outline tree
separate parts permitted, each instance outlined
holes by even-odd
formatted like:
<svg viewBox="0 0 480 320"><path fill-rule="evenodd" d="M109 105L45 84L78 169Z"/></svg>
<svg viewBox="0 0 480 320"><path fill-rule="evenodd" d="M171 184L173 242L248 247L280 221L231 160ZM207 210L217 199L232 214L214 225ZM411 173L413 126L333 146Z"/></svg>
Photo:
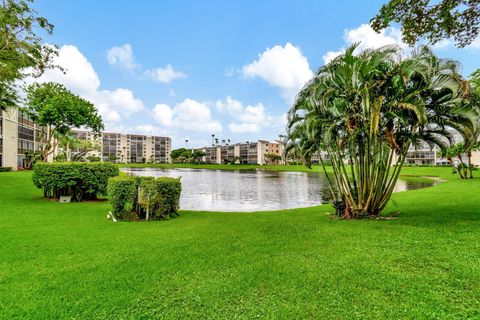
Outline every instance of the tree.
<svg viewBox="0 0 480 320"><path fill-rule="evenodd" d="M32 168L36 161L38 161L40 157L38 151L29 151L29 150L24 153L25 158L24 159L24 168L27 169L32 169Z"/></svg>
<svg viewBox="0 0 480 320"><path fill-rule="evenodd" d="M201 163L204 156L206 156L206 153L200 150L196 150L192 152L192 157L196 163Z"/></svg>
<svg viewBox="0 0 480 320"><path fill-rule="evenodd" d="M101 147L99 143L94 141L86 140L76 139L72 145L71 146L71 161L81 161L85 156L88 152L95 151L100 151Z"/></svg>
<svg viewBox="0 0 480 320"><path fill-rule="evenodd" d="M450 146L444 150L443 149L442 156L442 157L446 158L449 163L451 164L455 171L461 179L466 179L467 177L467 167L464 162L463 159L462 155L465 151L465 147L463 143L459 143ZM457 158L459 162L458 164L455 163L454 158Z"/></svg>
<svg viewBox="0 0 480 320"><path fill-rule="evenodd" d="M473 42L479 33L480 11L480 0L443 0L439 1L421 0L391 0L382 6L379 12L370 22L373 29L378 32L386 28L392 23L396 22L402 24L402 37L403 41L410 45L414 45L420 38L425 38L432 44L437 43L443 39L453 38L458 47L463 47Z"/></svg>
<svg viewBox="0 0 480 320"><path fill-rule="evenodd" d="M273 153L270 152L265 154L265 159L266 159L268 164L273 164L281 160L282 159L281 155L274 153Z"/></svg>
<svg viewBox="0 0 480 320"><path fill-rule="evenodd" d="M17 81L29 76L37 77L41 75L46 69L54 67L53 62L53 58L58 54L56 46L43 44L42 38L37 35L35 31L42 31L49 35L53 33L53 25L48 22L48 20L38 15L37 12L30 7L31 0L3 0L0 6L0 51L0 110L5 110L10 107L17 106L18 100L16 85Z"/></svg>
<svg viewBox="0 0 480 320"><path fill-rule="evenodd" d="M171 158L174 162L180 158L180 157L184 156L187 150L188 149L182 148L178 148L180 149L175 149L171 151Z"/></svg>
<svg viewBox="0 0 480 320"><path fill-rule="evenodd" d="M26 100L26 105L23 109L32 119L38 125L46 127L46 143L40 146L40 155L42 161L46 161L48 156L53 153L58 145L59 141L69 133L71 128L88 127L95 133L100 132L103 128L103 124L102 120L93 104L78 96L73 94L62 85L57 83L48 82L41 84L35 83L27 87L26 91L27 95Z"/></svg>
<svg viewBox="0 0 480 320"><path fill-rule="evenodd" d="M242 162L242 157L238 156L234 156L231 162L233 164L241 164Z"/></svg>
<svg viewBox="0 0 480 320"><path fill-rule="evenodd" d="M353 45L343 54L318 70L314 78L302 89L289 113L286 153L297 151L309 167L311 155L323 151L328 154L334 174L329 176L321 156L320 161L327 176L333 201L338 209L337 213L346 218L354 218L379 215L389 201L410 146L424 142L432 147L437 144L444 151L452 137L452 131L456 131L465 137L476 128L479 114L463 101L468 92L465 87L465 83L458 73L458 63L447 59L439 59L426 47L419 48L408 57L403 58L398 47L390 46L354 54L357 45Z"/></svg>

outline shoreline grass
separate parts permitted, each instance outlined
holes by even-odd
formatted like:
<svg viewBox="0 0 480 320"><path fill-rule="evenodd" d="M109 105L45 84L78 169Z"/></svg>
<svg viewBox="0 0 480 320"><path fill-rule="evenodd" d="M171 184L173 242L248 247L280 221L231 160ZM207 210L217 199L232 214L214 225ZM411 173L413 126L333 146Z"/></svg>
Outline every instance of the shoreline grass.
<svg viewBox="0 0 480 320"><path fill-rule="evenodd" d="M480 318L480 201L480 178L462 181L452 174L450 168L405 168L403 174L440 177L449 181L431 188L395 193L386 211L400 211L396 220L333 221L326 213L334 211L329 205L298 209L248 213L181 211L181 216L167 221L144 223L110 223L105 217L109 207L108 202L62 204L41 199L42 192L32 185L30 172L0 173L0 318L82 318L127 319L165 318L170 319L198 318L281 319L302 318L371 319Z"/></svg>

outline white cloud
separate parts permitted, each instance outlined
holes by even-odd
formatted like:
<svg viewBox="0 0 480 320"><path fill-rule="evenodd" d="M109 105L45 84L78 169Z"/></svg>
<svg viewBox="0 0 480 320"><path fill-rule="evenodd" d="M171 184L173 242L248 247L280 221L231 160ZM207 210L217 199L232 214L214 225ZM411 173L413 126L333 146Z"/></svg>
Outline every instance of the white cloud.
<svg viewBox="0 0 480 320"><path fill-rule="evenodd" d="M107 57L108 63L112 65L116 65L121 68L130 71L132 71L138 67L136 63L131 45L127 43L121 46L113 47L107 51Z"/></svg>
<svg viewBox="0 0 480 320"><path fill-rule="evenodd" d="M109 64L117 66L122 69L131 72L135 71L139 73L139 78L143 78L145 76L155 81L165 83L169 83L177 79L182 79L188 77L185 73L174 69L172 65L168 64L163 68L161 67L149 69L145 69L138 63L135 60L132 46L127 43L123 45L110 48L107 52L107 60Z"/></svg>
<svg viewBox="0 0 480 320"><path fill-rule="evenodd" d="M258 124L267 123L268 120L265 112L265 108L263 104L259 103L253 106L249 105L244 109L244 110L242 114L240 114L239 118L242 122L247 123L256 123Z"/></svg>
<svg viewBox="0 0 480 320"><path fill-rule="evenodd" d="M233 115L238 114L238 113L243 111L243 106L241 102L232 98L229 96L227 96L226 101L217 100L215 104L218 111L222 113L228 113Z"/></svg>
<svg viewBox="0 0 480 320"><path fill-rule="evenodd" d="M260 131L260 125L251 123L239 123L241 124L234 123L230 123L228 126L229 130L233 133L255 133Z"/></svg>
<svg viewBox="0 0 480 320"><path fill-rule="evenodd" d="M171 136L171 132L168 131L163 128L149 124L140 124L142 125L138 125L135 127L129 128L127 132L130 133L134 133L147 135L160 136Z"/></svg>
<svg viewBox="0 0 480 320"><path fill-rule="evenodd" d="M271 125L274 118L266 113L265 107L261 102L254 105L248 105L244 107L243 103L228 96L225 101L217 100L215 104L217 111L228 114L235 120L228 125L229 130L233 133L241 133L250 132L254 133L260 131L262 127L269 126Z"/></svg>
<svg viewBox="0 0 480 320"><path fill-rule="evenodd" d="M408 47L401 39L401 31L395 28L388 28L383 30L379 33L375 32L368 24L363 24L358 27L353 29L345 30L344 35L346 46L350 46L354 43L359 43L358 50L363 50L369 48L378 48L387 45L397 45L404 49ZM330 51L325 54L323 58L325 64L344 52L344 47L340 50L336 51Z"/></svg>
<svg viewBox="0 0 480 320"><path fill-rule="evenodd" d="M211 132L213 133L223 131L220 122L212 119L211 111L207 104L186 98L183 102L177 104L172 108L165 104L157 104L153 111L155 120L161 124L169 127L186 130L186 131L205 132Z"/></svg>
<svg viewBox="0 0 480 320"><path fill-rule="evenodd" d="M279 87L282 91L282 95L287 101L291 101L295 95L313 75L306 57L302 55L301 50L290 43L286 43L285 46L277 45L271 48L266 49L263 53L259 55L259 59L242 67L242 73L247 77L252 78L259 77L265 79L271 86Z"/></svg>
<svg viewBox="0 0 480 320"><path fill-rule="evenodd" d="M468 46L465 48L476 49L480 49L480 36L478 37Z"/></svg>
<svg viewBox="0 0 480 320"><path fill-rule="evenodd" d="M175 70L169 63L165 68L161 68L161 67L153 69L147 70L145 73L154 80L160 82L165 83L169 83L174 80L186 78L187 76L186 74L180 71Z"/></svg>
<svg viewBox="0 0 480 320"><path fill-rule="evenodd" d="M134 97L133 92L128 89L120 88L113 90L100 90L101 82L96 72L91 64L85 56L74 45L65 45L60 48L58 57L53 61L65 69L65 74L58 70L47 70L40 78L32 80L31 78L28 82L56 82L64 84L69 90L90 101L98 108L100 114L105 122L118 122L136 112L142 110L144 106L142 101Z"/></svg>
<svg viewBox="0 0 480 320"><path fill-rule="evenodd" d="M164 104L158 104L154 107L153 111L154 119L159 123L162 125L167 126L171 126L172 124L173 113L171 108L168 105Z"/></svg>

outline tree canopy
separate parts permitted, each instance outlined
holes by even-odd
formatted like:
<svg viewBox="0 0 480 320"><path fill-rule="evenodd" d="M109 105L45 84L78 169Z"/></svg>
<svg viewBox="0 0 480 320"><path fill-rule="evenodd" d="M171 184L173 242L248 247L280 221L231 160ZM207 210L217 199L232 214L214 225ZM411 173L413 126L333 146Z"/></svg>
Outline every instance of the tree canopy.
<svg viewBox="0 0 480 320"><path fill-rule="evenodd" d="M401 24L403 41L409 45L413 45L421 38L425 38L429 43L433 44L437 43L443 39L453 38L458 47L463 47L472 43L479 33L480 11L480 0L443 0L439 1L423 0L391 0L382 6L379 12L371 21L371 25L374 30L378 32L387 27L392 23L397 23Z"/></svg>
<svg viewBox="0 0 480 320"><path fill-rule="evenodd" d="M62 85L57 83L48 82L40 84L35 83L27 87L26 91L27 95L26 100L26 104L22 111L27 113L37 125L47 127L47 143L42 147L41 154L41 158L45 161L48 155L52 153L64 136L68 134L71 128L76 128L85 127L89 128L95 133L100 132L103 128L103 122L94 105L88 101L72 93Z"/></svg>
<svg viewBox="0 0 480 320"><path fill-rule="evenodd" d="M38 15L38 13L30 7L32 0L2 0L0 8L0 111L17 105L18 99L16 85L17 81L28 76L38 77L47 69L53 67L53 59L57 54L57 49L55 46L44 44L41 37L37 35L37 31L41 30L45 32L49 35L53 33L53 25L49 23L47 19Z"/></svg>

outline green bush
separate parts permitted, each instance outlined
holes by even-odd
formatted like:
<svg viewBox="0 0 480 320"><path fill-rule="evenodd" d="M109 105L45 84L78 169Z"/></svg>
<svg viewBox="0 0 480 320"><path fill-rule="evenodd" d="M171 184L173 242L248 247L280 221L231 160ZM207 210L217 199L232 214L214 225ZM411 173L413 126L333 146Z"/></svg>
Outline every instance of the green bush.
<svg viewBox="0 0 480 320"><path fill-rule="evenodd" d="M163 177L155 179L155 189L158 194L158 199L155 205L155 216L158 218L163 218L167 216L172 216L176 214L179 207L179 202L181 191L181 184L180 179L170 178L166 177Z"/></svg>
<svg viewBox="0 0 480 320"><path fill-rule="evenodd" d="M143 219L147 220L158 219L162 219L176 215L179 208L179 202L181 191L181 184L180 179L162 177L156 179L152 177L139 177L123 176L109 179L108 192L112 207L112 214L119 220L128 220Z"/></svg>
<svg viewBox="0 0 480 320"><path fill-rule="evenodd" d="M112 207L112 211L116 218L121 220L130 219L134 218L130 215L134 210L136 206L137 196L137 181L134 177L128 176L117 176L109 179L108 184L108 196L110 200Z"/></svg>
<svg viewBox="0 0 480 320"><path fill-rule="evenodd" d="M106 196L107 192L108 178L120 175L118 167L111 163L103 163L99 162L95 163L67 162L52 163L38 162L33 166L33 181L36 186L43 189L44 193L44 197L53 198L58 198L61 196L72 196L72 201L92 200L97 198L97 196Z"/></svg>
<svg viewBox="0 0 480 320"><path fill-rule="evenodd" d="M13 168L11 167L0 167L0 172L9 172L13 171Z"/></svg>

